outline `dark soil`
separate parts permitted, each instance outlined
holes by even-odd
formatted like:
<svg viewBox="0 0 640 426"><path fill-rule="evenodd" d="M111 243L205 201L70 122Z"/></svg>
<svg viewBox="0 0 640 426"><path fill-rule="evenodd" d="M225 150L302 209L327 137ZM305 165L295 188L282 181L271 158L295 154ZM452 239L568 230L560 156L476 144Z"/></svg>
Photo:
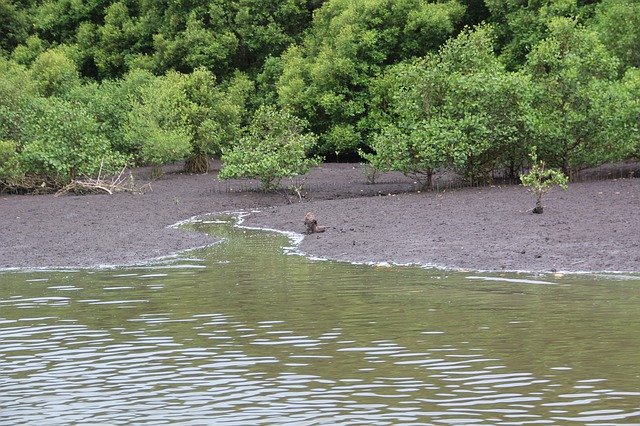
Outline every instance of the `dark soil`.
<svg viewBox="0 0 640 426"><path fill-rule="evenodd" d="M159 180L151 182L152 190L140 195L129 194L72 196L0 196L3 230L0 236L0 268L71 268L140 263L188 249L215 243L216 239L207 235L171 228L172 224L196 215L233 211L261 209L247 218L244 224L304 233L304 214L311 210L327 232L306 236L299 249L311 255L347 261L412 263L477 270L578 271L640 271L640 179L623 177L637 171L637 164L595 170L583 175L583 179L599 178L571 184L568 191L554 190L543 199L544 215L531 214L536 200L520 186L507 185L457 189L454 180L444 179L434 182L439 191L418 192L416 184L398 173L380 175L376 184L368 184L357 164L327 164L315 169L307 176L305 198L299 203L297 195L257 192L258 183L249 181L218 182L215 171L206 175L179 174L176 167ZM149 179L150 170L137 170L137 182L141 185Z"/></svg>

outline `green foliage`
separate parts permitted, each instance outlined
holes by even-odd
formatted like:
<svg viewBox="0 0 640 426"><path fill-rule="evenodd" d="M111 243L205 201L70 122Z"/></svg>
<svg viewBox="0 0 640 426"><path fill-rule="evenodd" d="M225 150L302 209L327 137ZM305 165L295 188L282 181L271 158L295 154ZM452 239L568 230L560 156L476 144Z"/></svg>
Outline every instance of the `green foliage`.
<svg viewBox="0 0 640 426"><path fill-rule="evenodd" d="M640 1L636 0L603 0L597 7L594 28L607 49L621 60L624 68L633 67L640 67L640 27Z"/></svg>
<svg viewBox="0 0 640 426"><path fill-rule="evenodd" d="M99 125L101 134L109 141L112 149L128 156L134 156L137 152L138 146L125 136L125 126L128 115L132 109L134 101L140 101L143 88L154 83L156 77L146 71L140 70L133 70L125 75L121 80L106 80L99 83L90 83L75 87L65 94L64 98L73 102L81 103L84 107L95 119Z"/></svg>
<svg viewBox="0 0 640 426"><path fill-rule="evenodd" d="M131 17L126 2L116 1L108 6L104 12L104 22L101 26L89 21L82 22L78 27L76 37L79 46L83 54L85 61L92 61L101 77L116 77L122 75L131 68L131 63L137 55L145 36L141 33L139 22Z"/></svg>
<svg viewBox="0 0 640 426"><path fill-rule="evenodd" d="M256 97L259 105L277 104L278 98L276 86L283 69L283 60L279 57L269 56L264 63L260 73L257 74L255 78L256 88Z"/></svg>
<svg viewBox="0 0 640 426"><path fill-rule="evenodd" d="M26 12L13 0L0 0L0 51L10 52L27 37L28 31L28 20Z"/></svg>
<svg viewBox="0 0 640 426"><path fill-rule="evenodd" d="M512 176L521 165L526 154L526 145L531 138L529 105L531 94L531 85L527 76L520 73L507 72L497 59L493 50L493 34L492 27L483 26L463 33L445 44L439 53L438 61L432 66L434 78L441 86L435 93L428 89L427 93L435 94L436 98L432 101L438 114L452 124L459 136L451 147L451 165L471 183L490 179L491 171L506 168Z"/></svg>
<svg viewBox="0 0 640 426"><path fill-rule="evenodd" d="M520 69L525 62L527 56L533 47L549 35L547 22L558 17L570 17L583 21L589 18L592 13L589 1L573 0L485 0L486 7L490 11L488 20L496 29L498 49L501 53L501 58L506 65L507 69L512 70Z"/></svg>
<svg viewBox="0 0 640 426"><path fill-rule="evenodd" d="M188 73L200 67L205 67L217 75L226 77L232 75L236 70L247 71L257 70L268 55L277 55L298 38L299 34L308 26L314 4L312 0L294 0L283 2L232 0L198 0L190 2L170 2L124 1L120 0L91 10L103 19L86 20L78 25L77 38L88 63L93 62L100 76L118 76L135 67L143 67L162 74L172 70Z"/></svg>
<svg viewBox="0 0 640 426"><path fill-rule="evenodd" d="M30 66L35 61L38 56L47 50L47 43L46 43L36 35L29 36L24 43L17 46L11 53L11 59L18 63L26 66Z"/></svg>
<svg viewBox="0 0 640 426"><path fill-rule="evenodd" d="M87 132L88 152L108 141L109 150L157 165L185 158L186 171L206 172L210 157L232 151L246 131L250 115L262 105L277 105L308 122L311 131L319 136L313 151L343 159L360 152L379 170L400 170L429 186L428 181L440 168L454 169L472 184L500 172L515 178L527 160L528 146L537 145L541 159L570 173L583 168L640 155L638 59L640 0L288 0L284 2L237 0L152 1L146 0L0 0L0 140L14 144L20 163L26 146L36 140L31 132L45 108L52 117L69 108L95 124L78 126ZM75 172L46 164L45 157L62 157L52 147L32 145L31 168L60 175ZM491 24L471 31L463 28L485 21Z"/></svg>
<svg viewBox="0 0 640 426"><path fill-rule="evenodd" d="M433 54L415 62L394 66L376 83L377 123L383 123L369 145L374 153L363 155L373 166L382 170L398 170L419 180L429 187L433 173L439 168L454 167L471 183L476 182L497 168L503 167L518 170L525 155L525 146L529 138L529 112L530 82L523 74L505 72L492 50L491 31L489 27L479 27L473 31L468 30L446 43L437 55Z"/></svg>
<svg viewBox="0 0 640 426"><path fill-rule="evenodd" d="M390 125L374 136L371 146L375 154L360 153L374 169L382 171L397 170L414 179L421 184L423 189L431 189L433 175L437 169L446 165L449 159L449 147L459 136L448 123L439 123L435 120L424 120L410 128L405 128Z"/></svg>
<svg viewBox="0 0 640 426"><path fill-rule="evenodd" d="M264 190L271 190L277 188L283 178L290 178L307 173L311 168L320 162L319 158L309 158L308 153L315 146L317 139L315 135L308 133L304 133L305 122L287 112L279 110L272 106L266 106L258 109L251 122L246 133L233 148L223 150L222 160L224 165L219 175L219 179L246 178L254 178L259 179Z"/></svg>
<svg viewBox="0 0 640 426"><path fill-rule="evenodd" d="M238 49L236 53L236 63L240 69L246 70L250 68L252 64L262 64L268 56L276 56L280 54L292 43L299 41L301 35L308 27L310 23L313 9L322 2L315 0L291 0L284 2L276 2L269 0L240 0L229 5L230 13L234 31L238 40Z"/></svg>
<svg viewBox="0 0 640 426"><path fill-rule="evenodd" d="M41 94L45 96L62 95L76 86L80 84L80 80L76 65L73 61L66 56L61 50L47 50L36 57L30 68L31 77L36 84Z"/></svg>
<svg viewBox="0 0 640 426"><path fill-rule="evenodd" d="M640 69L634 68L627 71L622 81L622 92L625 99L624 104L624 108L618 111L623 123L622 127L628 134L628 142L636 146L632 155L640 161L640 96L637 95L640 93Z"/></svg>
<svg viewBox="0 0 640 426"><path fill-rule="evenodd" d="M19 178L23 174L17 150L18 146L16 142L7 140L0 140L0 189L3 185L3 183Z"/></svg>
<svg viewBox="0 0 640 426"><path fill-rule="evenodd" d="M324 136L327 146L333 147L337 159L341 153L353 153L361 144L361 135L354 126L346 124L338 124L331 127Z"/></svg>
<svg viewBox="0 0 640 426"><path fill-rule="evenodd" d="M0 140L7 140L20 141L24 130L25 122L29 117L31 109L32 99L38 96L36 87L30 76L30 73L23 67L10 61L6 61L0 57Z"/></svg>
<svg viewBox="0 0 640 426"><path fill-rule="evenodd" d="M21 142L20 159L25 168L25 172L52 177L63 184L79 176L93 176L102 168L105 174L116 171L126 163L127 158L112 151L109 142L100 134L98 125L90 114L79 106L54 97L34 99L34 113L27 123Z"/></svg>
<svg viewBox="0 0 640 426"><path fill-rule="evenodd" d="M241 136L241 127L247 116L246 105L254 89L253 84L245 75L239 73L223 88L215 85L215 77L210 72L200 68L196 70L187 77L185 83L185 91L190 104L186 112L188 122L194 133L192 144L192 153L195 157L200 156L207 157L221 154L224 148L232 145Z"/></svg>
<svg viewBox="0 0 640 426"><path fill-rule="evenodd" d="M155 79L152 84L148 84L142 87L139 100L134 100L124 127L124 134L127 145L134 147L138 153L139 160L157 167L167 163L178 161L186 157L191 150L191 142L193 138L192 130L189 126L186 114L189 103L184 89L183 76L177 73L171 73L166 76Z"/></svg>
<svg viewBox="0 0 640 426"><path fill-rule="evenodd" d="M174 128L164 129L156 125L146 125L145 132L146 139L139 152L140 157L145 163L150 164L154 167L154 176L158 177L162 175L161 165L181 160L186 157L190 151L190 136L188 132L185 128Z"/></svg>
<svg viewBox="0 0 640 426"><path fill-rule="evenodd" d="M217 85L213 74L202 67L189 74L170 72L161 77L154 78L152 83L141 86L138 99L134 100L125 125L125 144L134 151L139 151L140 160L157 166L186 158L186 170L190 172L208 172L208 157L220 154L223 148L228 146L240 136L241 128L246 116L246 104L253 89L252 83L243 74L238 74L223 88ZM162 140L166 137L170 142Z"/></svg>
<svg viewBox="0 0 640 426"><path fill-rule="evenodd" d="M190 74L171 72L162 77L155 78L152 83L141 88L139 99L134 101L125 126L125 144L140 152L139 159L157 166L186 158L187 172L208 172L208 157L217 154L239 136L242 122L246 114L245 103L254 86L243 76L238 74L225 90L215 84L215 78L211 72L201 68Z"/></svg>
<svg viewBox="0 0 640 426"><path fill-rule="evenodd" d="M154 54L152 59L154 68L162 73L169 69L175 69L183 71L188 71L198 66L205 66L220 74L227 74L230 70L230 63L237 46L237 38L230 29L223 25L212 31L205 26L204 17L199 14L196 9L187 15L186 28L174 34L162 32L153 35L153 42ZM177 28L166 28L172 32Z"/></svg>
<svg viewBox="0 0 640 426"><path fill-rule="evenodd" d="M534 102L535 114L535 126L541 155L552 166L561 168L567 174L590 166L623 159L628 156L633 148L629 134L630 128L637 127L637 123L624 123L630 116L626 113L631 106L620 83L616 80L619 63L599 40L597 34L577 24L573 19L558 18L550 21L550 36L538 44L528 57L527 68L531 74L536 90Z"/></svg>
<svg viewBox="0 0 640 426"><path fill-rule="evenodd" d="M536 199L536 206L532 212L539 214L543 213L542 196L549 191L552 187L557 186L565 190L568 188L568 177L560 171L549 169L545 169L545 165L544 161L539 161L537 155L537 147L533 146L530 152L530 169L528 173L520 175L522 185L531 191L534 195Z"/></svg>
<svg viewBox="0 0 640 426"><path fill-rule="evenodd" d="M369 85L385 66L435 49L451 35L464 12L464 8L455 1L432 3L419 0L328 0L315 12L313 23L302 44L291 46L282 56L283 70L277 84L279 103L309 120L313 130L322 136L321 152L354 150L362 138L358 135L366 124ZM335 132L350 129L353 136L347 139L352 145L346 145L341 138L336 138Z"/></svg>
<svg viewBox="0 0 640 426"><path fill-rule="evenodd" d="M79 0L54 0L52 1L44 1L32 9L34 14L33 21L34 27L43 38L50 42L59 42L71 40L79 24L90 19L93 14L102 6L100 0L81 1Z"/></svg>

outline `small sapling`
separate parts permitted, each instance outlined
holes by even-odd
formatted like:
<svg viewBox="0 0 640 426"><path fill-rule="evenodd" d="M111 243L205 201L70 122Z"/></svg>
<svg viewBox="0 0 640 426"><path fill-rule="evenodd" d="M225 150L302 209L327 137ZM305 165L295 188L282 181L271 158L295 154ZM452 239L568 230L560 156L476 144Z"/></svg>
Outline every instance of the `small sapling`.
<svg viewBox="0 0 640 426"><path fill-rule="evenodd" d="M556 185L565 190L568 188L568 179L566 175L560 171L551 169L545 169L545 163L537 158L536 147L533 146L529 155L531 162L529 173L519 175L522 185L532 192L536 199L536 205L532 212L535 214L543 214L542 196L549 191L552 187Z"/></svg>

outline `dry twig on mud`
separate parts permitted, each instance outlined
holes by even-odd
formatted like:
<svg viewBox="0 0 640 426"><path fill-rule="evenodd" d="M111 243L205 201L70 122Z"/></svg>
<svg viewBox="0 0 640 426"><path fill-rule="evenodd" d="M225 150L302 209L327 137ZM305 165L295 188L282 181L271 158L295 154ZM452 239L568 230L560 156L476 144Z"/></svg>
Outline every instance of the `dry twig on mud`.
<svg viewBox="0 0 640 426"><path fill-rule="evenodd" d="M300 178L296 179L289 177L289 181L290 183L289 187L281 191L276 191L284 196L289 204L292 204L293 202L291 199L290 195L297 195L298 199L298 202L302 202L303 198L307 197L303 193L305 178L300 179Z"/></svg>
<svg viewBox="0 0 640 426"><path fill-rule="evenodd" d="M21 177L3 182L0 192L14 194L31 194L35 195L48 194L54 192L55 188L60 188L60 183L55 178L35 175L26 175Z"/></svg>
<svg viewBox="0 0 640 426"><path fill-rule="evenodd" d="M122 168L119 174L108 179L102 178L102 163L97 178L75 179L55 193L55 197L71 193L78 194L92 194L105 193L112 194L118 192L127 192L135 194L143 194L146 187L151 188L150 183L139 187L135 187L133 175L130 171L128 175L125 174L126 166Z"/></svg>

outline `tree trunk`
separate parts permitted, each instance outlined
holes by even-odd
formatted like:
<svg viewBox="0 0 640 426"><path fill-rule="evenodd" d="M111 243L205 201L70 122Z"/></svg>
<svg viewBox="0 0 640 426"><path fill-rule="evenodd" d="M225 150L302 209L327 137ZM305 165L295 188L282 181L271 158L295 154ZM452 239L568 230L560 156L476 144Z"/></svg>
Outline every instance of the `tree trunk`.
<svg viewBox="0 0 640 426"><path fill-rule="evenodd" d="M533 210L533 213L536 214L542 214L543 212L543 207L541 202L541 198L539 195L536 201L536 206Z"/></svg>
<svg viewBox="0 0 640 426"><path fill-rule="evenodd" d="M428 170L427 173L427 179L423 186L423 189L427 191L431 191L433 188L432 184L433 172L432 170Z"/></svg>

